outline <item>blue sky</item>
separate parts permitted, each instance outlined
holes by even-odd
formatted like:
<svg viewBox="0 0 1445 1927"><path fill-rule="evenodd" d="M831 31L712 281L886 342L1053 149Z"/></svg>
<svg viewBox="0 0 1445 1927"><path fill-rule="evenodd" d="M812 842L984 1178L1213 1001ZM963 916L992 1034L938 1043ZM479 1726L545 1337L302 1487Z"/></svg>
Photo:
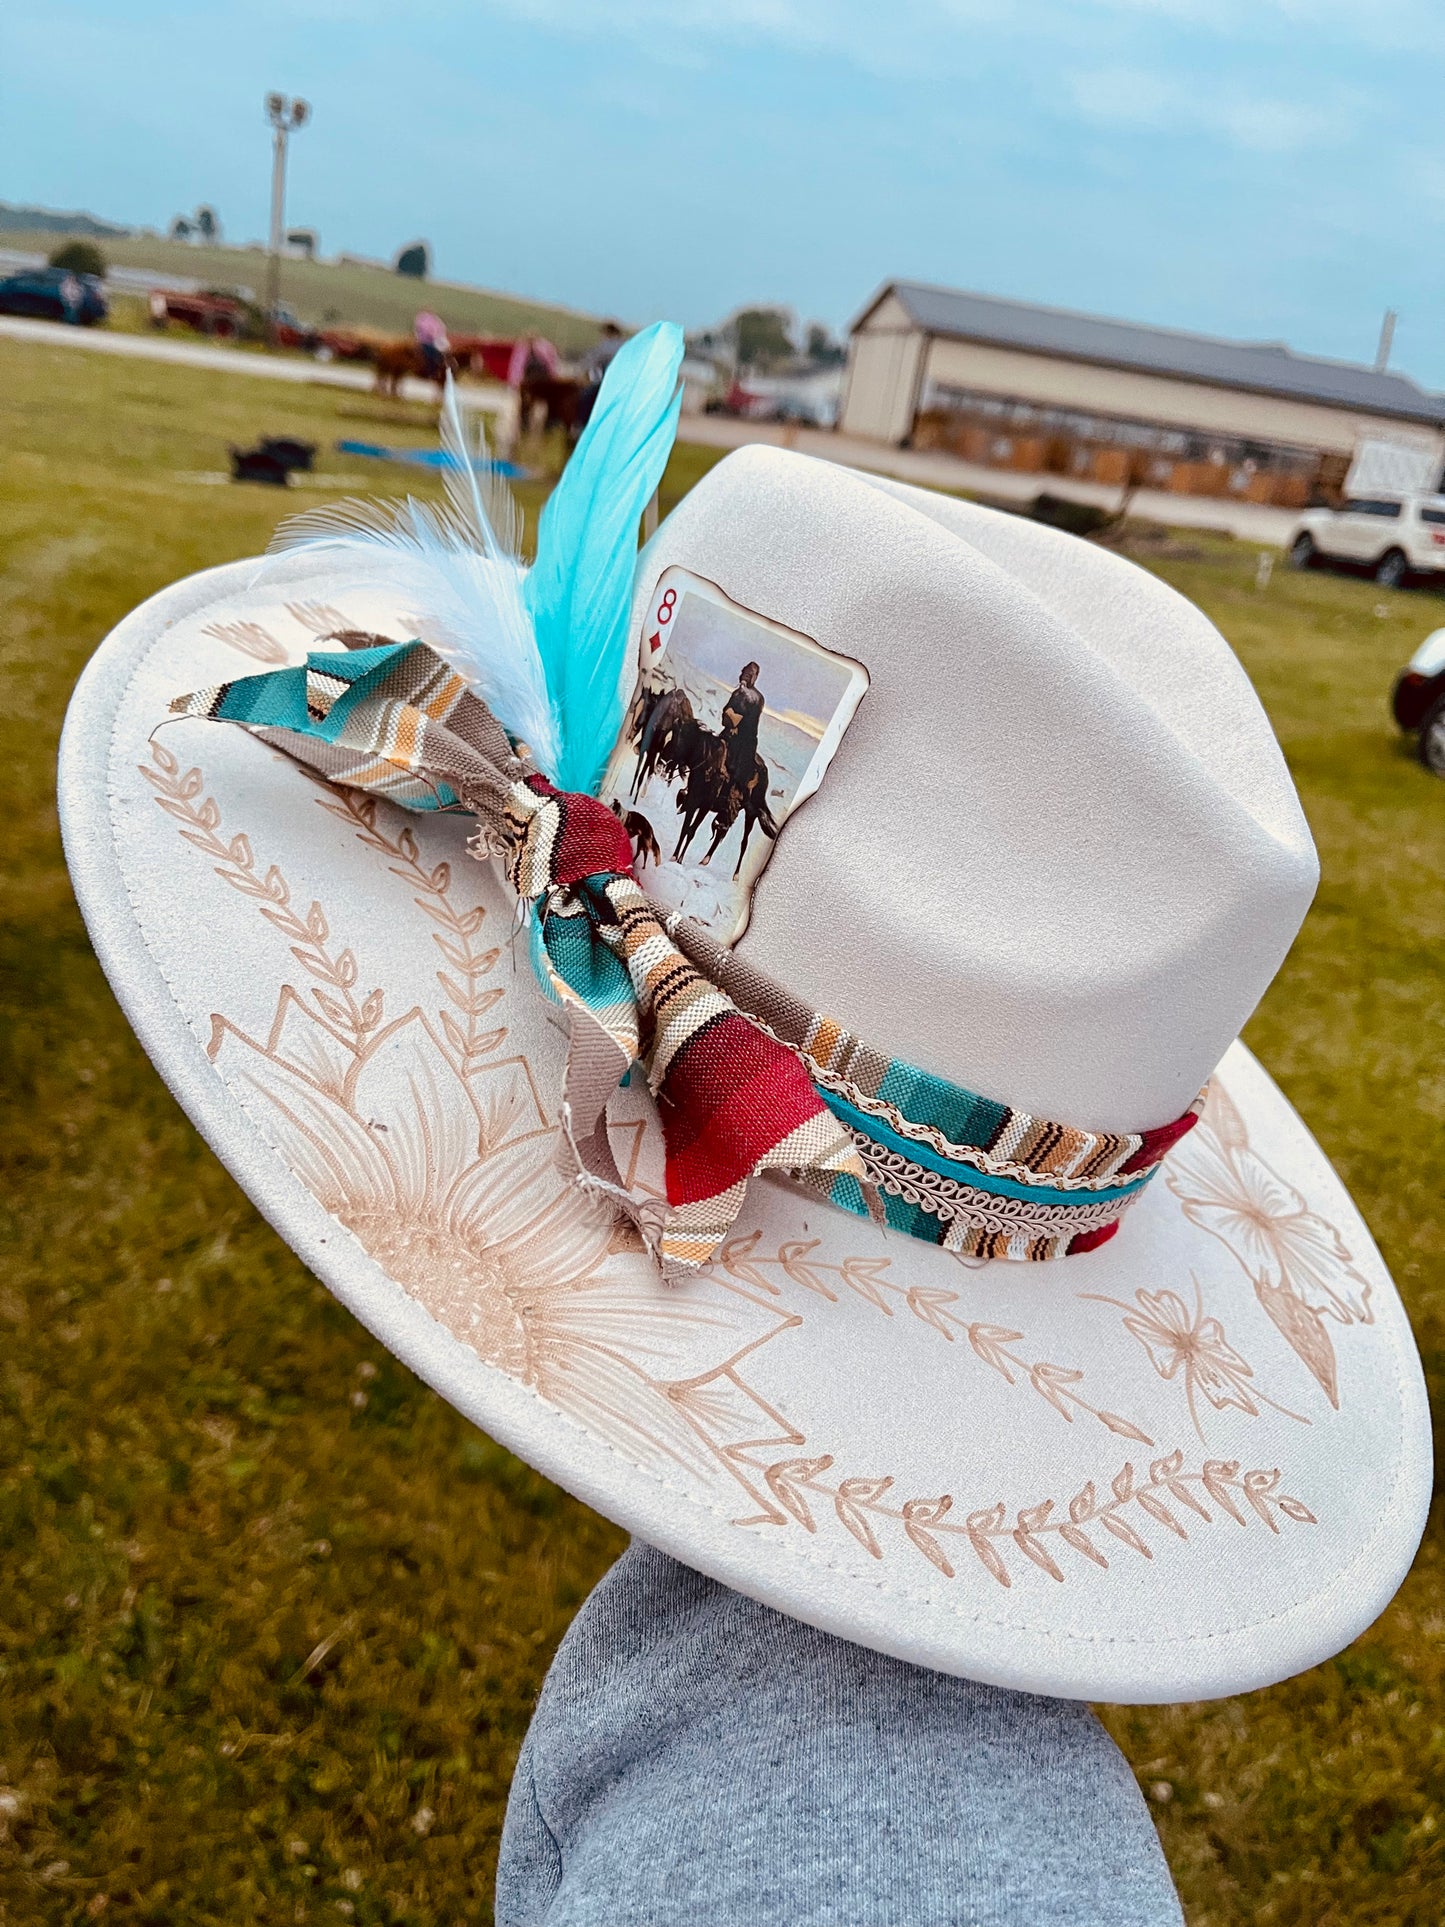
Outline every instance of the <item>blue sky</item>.
<svg viewBox="0 0 1445 1927"><path fill-rule="evenodd" d="M907 277L1371 360L1383 308L1401 310L1395 366L1445 389L1445 7L1437 0L464 0L259 0L197 8L146 0L15 0L0 17L0 196L162 226L173 212L209 199L235 240L264 233L268 158L260 101L271 87L308 95L316 121L295 140L289 217L318 227L324 248L384 254L419 234L433 241L438 273L642 321L664 314L700 326L745 300L781 300L837 326L886 278Z"/></svg>

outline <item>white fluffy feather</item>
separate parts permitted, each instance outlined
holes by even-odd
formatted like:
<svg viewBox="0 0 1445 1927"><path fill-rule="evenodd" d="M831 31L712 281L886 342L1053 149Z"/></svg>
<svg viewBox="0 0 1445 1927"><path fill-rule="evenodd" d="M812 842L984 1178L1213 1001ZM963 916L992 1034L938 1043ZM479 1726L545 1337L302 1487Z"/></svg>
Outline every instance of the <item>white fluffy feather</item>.
<svg viewBox="0 0 1445 1927"><path fill-rule="evenodd" d="M403 598L420 637L455 667L515 738L525 741L542 770L554 773L559 766L561 733L522 590L526 569L519 556L519 514L504 480L486 467L485 437L472 452L449 379L442 416L442 443L453 462L443 471L447 504L350 500L289 518L278 527L268 552L323 551L369 563L366 579L376 581L375 563L384 557L386 584Z"/></svg>

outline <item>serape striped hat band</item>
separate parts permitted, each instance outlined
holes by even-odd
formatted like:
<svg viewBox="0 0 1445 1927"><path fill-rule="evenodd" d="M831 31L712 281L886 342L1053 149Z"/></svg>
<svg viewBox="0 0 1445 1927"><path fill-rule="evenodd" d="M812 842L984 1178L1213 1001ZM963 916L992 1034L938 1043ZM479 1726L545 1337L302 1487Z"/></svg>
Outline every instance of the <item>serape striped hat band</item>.
<svg viewBox="0 0 1445 1927"><path fill-rule="evenodd" d="M687 919L653 904L638 882L625 826L593 795L559 790L535 769L464 680L425 644L344 636L345 649L312 652L304 665L233 681L175 699L173 713L238 724L334 782L384 797L408 810L466 810L479 818L476 854L501 858L509 882L531 914L534 966L543 989L567 1011L571 1039L562 1105L562 1153L578 1182L609 1197L632 1218L670 1277L708 1265L738 1219L750 1177L767 1169L833 1205L970 1259L1047 1260L1101 1246L1202 1109L1203 1095L1171 1124L1138 1133L1097 1133L1057 1123L975 1094L877 1050L791 994ZM605 1128L608 1100L639 1062L658 1106L666 1154L666 1204L624 1186Z"/></svg>

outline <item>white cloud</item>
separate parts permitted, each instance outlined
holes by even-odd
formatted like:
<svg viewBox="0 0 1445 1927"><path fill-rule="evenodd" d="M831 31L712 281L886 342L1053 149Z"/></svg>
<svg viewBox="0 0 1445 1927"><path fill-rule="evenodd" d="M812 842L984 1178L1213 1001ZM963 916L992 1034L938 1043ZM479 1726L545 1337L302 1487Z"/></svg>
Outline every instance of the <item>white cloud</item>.
<svg viewBox="0 0 1445 1927"><path fill-rule="evenodd" d="M630 42L645 56L678 47L766 45L833 56L866 73L900 77L968 73L981 40L1021 32L1032 41L1053 18L1057 30L1097 5L1111 6L1114 0L891 0L885 7L876 0L489 0L493 9L558 32L591 39Z"/></svg>
<svg viewBox="0 0 1445 1927"><path fill-rule="evenodd" d="M954 104L979 131L1009 143L998 108L1006 98L1014 122L1037 128L1040 118L1109 134L1187 134L1214 148L1260 159L1312 153L1347 143L1381 113L1367 87L1338 79L1341 71L1369 76L1369 57L1388 39L1414 30L1426 40L1445 31L1445 7L1432 0L1233 0L888 0L660 0L487 0L492 9L568 37L619 46L649 64L698 68L756 47L831 60L884 83L909 83L918 93L907 124L916 131L937 106L935 82L970 91L969 105ZM1436 7L1428 33L1421 9Z"/></svg>
<svg viewBox="0 0 1445 1927"><path fill-rule="evenodd" d="M1445 7L1437 0L1195 0L627 0L483 0L486 9L561 36L610 48L645 65L694 70L760 48L832 60L874 79L919 87L917 115L928 114L922 96L932 82L977 86L979 96L963 110L973 122L998 121L997 105L1007 96L1016 119L1035 122L1040 114L1108 132L1186 132L1235 152L1262 156L1299 154L1349 140L1381 112L1369 90L1334 78L1342 71L1368 77L1371 57L1380 54L1386 81L1395 58L1386 48L1409 43L1421 54L1433 43L1445 46ZM453 14L458 0L414 0L432 18ZM338 4L338 0L288 0L307 9Z"/></svg>
<svg viewBox="0 0 1445 1927"><path fill-rule="evenodd" d="M1067 78L1067 91L1078 114L1089 122L1116 131L1199 133L1235 148L1261 154L1286 154L1342 141L1354 132L1368 110L1368 97L1333 89L1329 100L1309 101L1238 91L1231 85L1204 85L1196 78L1187 83L1169 74L1132 68L1106 68L1076 73Z"/></svg>
<svg viewBox="0 0 1445 1927"><path fill-rule="evenodd" d="M877 65L924 68L929 56L944 55L951 67L956 49L939 43L960 27L1047 45L1081 44L1112 19L1131 17L1228 39L1243 47L1266 38L1277 44L1293 32L1305 43L1321 37L1370 51L1409 45L1420 51L1445 39L1445 22L1437 0L1137 0L892 0L886 7L875 0L489 0L493 8L559 31L600 38L629 38L641 43L684 36L727 42L765 41L835 51L869 69Z"/></svg>
<svg viewBox="0 0 1445 1927"><path fill-rule="evenodd" d="M1405 49L1418 55L1445 48L1445 10L1438 0L479 0L412 0L407 15L466 32L481 15L498 13L571 37L633 44L643 55L687 45L699 60L709 46L766 44L831 53L867 71L925 74L941 64L950 73L966 71L971 42L1014 43L1046 56L1126 33L1176 33L1228 44L1241 53L1256 45L1306 56L1318 45L1357 50L1363 57ZM384 23L397 19L394 0L252 0L252 8L275 19ZM177 23L185 17L179 0L174 0Z"/></svg>
<svg viewBox="0 0 1445 1927"><path fill-rule="evenodd" d="M1353 131L1357 116L1352 112L1331 111L1302 102L1266 97L1241 97L1198 102L1198 124L1205 129L1214 128L1236 147L1259 153L1291 153L1336 142Z"/></svg>

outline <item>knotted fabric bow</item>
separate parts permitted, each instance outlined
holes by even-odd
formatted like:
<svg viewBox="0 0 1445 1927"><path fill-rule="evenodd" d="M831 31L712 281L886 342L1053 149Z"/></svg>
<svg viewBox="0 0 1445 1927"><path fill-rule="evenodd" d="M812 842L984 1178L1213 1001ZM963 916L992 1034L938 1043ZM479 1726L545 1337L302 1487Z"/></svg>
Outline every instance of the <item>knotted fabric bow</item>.
<svg viewBox="0 0 1445 1927"><path fill-rule="evenodd" d="M172 703L173 712L237 723L328 777L415 810L466 809L481 819L479 854L501 854L511 884L534 919L534 962L544 986L568 1011L571 1039L561 1118L563 1161L581 1183L608 1196L634 1219L668 1275L684 1275L708 1263L734 1224L752 1174L773 1169L831 1204L968 1258L1051 1259L1102 1245L1202 1109L1203 1093L1176 1121L1139 1133L1102 1133L1061 1124L976 1094L871 1047L677 915L661 913L638 886L624 825L591 794L560 791L522 754L468 684L424 645L350 636L346 653L313 652L305 665L206 689ZM666 1205L627 1192L610 1149L605 1112L612 1091L640 1059L657 1102L666 1152Z"/></svg>
<svg viewBox="0 0 1445 1927"><path fill-rule="evenodd" d="M739 1214L750 1176L770 1168L824 1185L865 1174L852 1136L819 1095L800 1056L751 1019L683 953L635 879L631 844L618 816L591 795L560 791L518 755L493 715L425 644L377 644L340 653L313 652L306 666L248 678L177 699L173 712L238 723L330 778L416 808L461 808L476 813L521 902L535 912L545 984L569 1012L571 1039L562 1111L564 1153L581 1182L604 1193L634 1218L668 1274L689 1273L709 1263ZM666 1209L626 1191L605 1129L607 1101L636 1060L642 1062L658 1107L666 1154Z"/></svg>
<svg viewBox="0 0 1445 1927"><path fill-rule="evenodd" d="M666 1150L667 1215L655 1244L666 1270L690 1271L709 1263L742 1209L748 1178L765 1169L863 1178L863 1167L850 1136L819 1097L800 1059L743 1014L679 949L633 874L631 844L619 818L592 796L558 791L537 774L513 783L506 815L506 872L521 900L537 905L543 958L554 993L574 1013L562 1126L581 1173L630 1210L633 1203L616 1170L604 1122L607 1100L635 1059L643 1062L657 1104Z"/></svg>

